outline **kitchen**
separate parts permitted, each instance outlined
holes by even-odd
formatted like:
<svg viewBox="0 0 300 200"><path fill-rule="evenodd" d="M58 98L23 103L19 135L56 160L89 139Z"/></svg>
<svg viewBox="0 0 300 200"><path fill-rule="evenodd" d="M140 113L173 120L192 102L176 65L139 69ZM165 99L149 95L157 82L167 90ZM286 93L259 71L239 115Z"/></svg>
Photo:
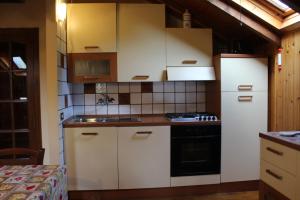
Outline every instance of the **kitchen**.
<svg viewBox="0 0 300 200"><path fill-rule="evenodd" d="M12 91L8 91L5 86L7 78L2 78L3 91L1 113L9 112L4 105L12 104L11 111L12 123L5 117L1 117L2 147L18 147L45 148L44 164L66 164L70 199L150 198L186 196L220 193L254 191L254 199L258 199L258 188L262 199L298 199L299 171L295 160L299 160L297 145L292 142L293 137L275 136L266 131L299 131L299 44L298 15L299 6L288 1L283 3L290 6L281 22L278 16L271 18L268 8L274 10L274 5L246 0L242 3L237 1L170 2L166 1L71 1L67 3L47 1L37 3L33 0L26 0L15 3L1 3L1 28L39 28L35 35L38 41L35 47L40 64L39 71L30 70L30 61L24 61L28 66L28 95L19 92L26 81L21 80L17 88L12 79ZM13 68L10 73L14 76L23 66L15 59L24 57L29 53L18 53L24 51L18 45L3 42L0 55L11 55ZM26 109L14 105L27 103L32 111L19 118ZM281 165L285 162L271 157L279 153L292 167ZM20 122L31 118L40 120L30 120L28 127ZM12 29L0 37L9 39ZM250 4L256 6L256 12L251 13ZM10 93L14 95L10 101L4 98ZM12 142L7 138L8 132L13 134ZM39 79L40 84L32 84L31 80ZM23 132L28 138L18 136ZM290 132L278 133L290 136ZM270 150L265 152L261 150L265 147ZM8 66L2 61L1 66ZM6 128L10 122L12 127Z"/></svg>

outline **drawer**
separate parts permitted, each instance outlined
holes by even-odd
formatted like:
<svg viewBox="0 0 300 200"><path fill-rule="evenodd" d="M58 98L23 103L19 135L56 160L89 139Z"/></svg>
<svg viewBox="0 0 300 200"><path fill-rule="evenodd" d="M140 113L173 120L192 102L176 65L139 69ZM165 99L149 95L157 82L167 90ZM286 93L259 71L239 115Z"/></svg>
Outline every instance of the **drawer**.
<svg viewBox="0 0 300 200"><path fill-rule="evenodd" d="M261 179L266 183L287 197L292 200L295 200L296 196L296 177L271 164L267 162L262 160L261 163Z"/></svg>
<svg viewBox="0 0 300 200"><path fill-rule="evenodd" d="M263 160L267 161L284 170L294 175L296 175L297 167L297 151L288 147L279 144L268 140L262 139L261 140L261 156Z"/></svg>

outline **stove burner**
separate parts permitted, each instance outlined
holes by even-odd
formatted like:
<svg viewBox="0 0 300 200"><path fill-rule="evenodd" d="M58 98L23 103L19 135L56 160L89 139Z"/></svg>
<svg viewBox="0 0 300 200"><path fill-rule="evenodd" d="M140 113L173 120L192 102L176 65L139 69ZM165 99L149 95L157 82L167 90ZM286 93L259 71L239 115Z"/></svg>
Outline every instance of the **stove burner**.
<svg viewBox="0 0 300 200"><path fill-rule="evenodd" d="M216 121L218 120L217 116L214 115L209 113L168 113L164 115L171 121L174 122L185 122L202 121Z"/></svg>

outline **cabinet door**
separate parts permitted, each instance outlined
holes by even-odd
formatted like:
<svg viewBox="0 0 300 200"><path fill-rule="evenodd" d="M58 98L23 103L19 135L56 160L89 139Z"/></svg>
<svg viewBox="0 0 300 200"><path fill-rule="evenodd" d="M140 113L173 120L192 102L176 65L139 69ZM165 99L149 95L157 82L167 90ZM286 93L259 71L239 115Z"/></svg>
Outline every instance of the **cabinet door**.
<svg viewBox="0 0 300 200"><path fill-rule="evenodd" d="M170 187L170 127L166 126L160 127L125 127L119 128L118 135L118 154L119 176L119 189L147 188Z"/></svg>
<svg viewBox="0 0 300 200"><path fill-rule="evenodd" d="M224 91L244 91L248 90L257 91L268 91L268 62L266 58L221 58L221 90Z"/></svg>
<svg viewBox="0 0 300 200"><path fill-rule="evenodd" d="M67 22L68 53L74 53L97 52L116 52L116 4L112 3L79 3L77 4L68 4Z"/></svg>
<svg viewBox="0 0 300 200"><path fill-rule="evenodd" d="M102 127L100 128L73 128L65 129L65 154L68 171L68 190L98 190L117 189L118 187L117 153L117 129L113 127Z"/></svg>
<svg viewBox="0 0 300 200"><path fill-rule="evenodd" d="M118 45L118 81L124 82L133 81L163 81L164 70L166 69L165 44L165 9L164 5L158 4L121 4L119 12L119 22Z"/></svg>
<svg viewBox="0 0 300 200"><path fill-rule="evenodd" d="M221 182L229 182L240 181L255 180L259 180L259 158L260 156L259 131L267 131L267 92L223 92L221 93L222 133L221 167Z"/></svg>
<svg viewBox="0 0 300 200"><path fill-rule="evenodd" d="M191 66L212 67L212 29L195 29L173 28L167 28L167 35L167 66Z"/></svg>

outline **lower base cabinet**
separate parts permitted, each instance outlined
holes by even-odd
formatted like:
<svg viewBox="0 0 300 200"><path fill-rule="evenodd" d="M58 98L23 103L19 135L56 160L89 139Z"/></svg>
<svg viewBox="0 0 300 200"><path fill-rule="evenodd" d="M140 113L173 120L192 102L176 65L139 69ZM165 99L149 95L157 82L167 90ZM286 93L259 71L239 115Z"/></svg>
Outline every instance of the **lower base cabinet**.
<svg viewBox="0 0 300 200"><path fill-rule="evenodd" d="M103 190L126 189L151 188L170 187L170 126L147 126L143 127L106 127L84 128L65 128L65 154L68 173L68 190Z"/></svg>
<svg viewBox="0 0 300 200"><path fill-rule="evenodd" d="M121 127L118 131L118 157L119 179L119 189L155 188L164 187L170 187L170 126L162 126L150 127L144 126L146 127Z"/></svg>
<svg viewBox="0 0 300 200"><path fill-rule="evenodd" d="M260 192L259 199L262 200L289 200L288 198L281 194L277 191L268 185L263 182L261 182L260 185Z"/></svg>
<svg viewBox="0 0 300 200"><path fill-rule="evenodd" d="M113 127L99 127L97 128L69 128L65 129L65 154L68 173L68 190L103 190L118 189L118 179L117 156L117 128Z"/></svg>

